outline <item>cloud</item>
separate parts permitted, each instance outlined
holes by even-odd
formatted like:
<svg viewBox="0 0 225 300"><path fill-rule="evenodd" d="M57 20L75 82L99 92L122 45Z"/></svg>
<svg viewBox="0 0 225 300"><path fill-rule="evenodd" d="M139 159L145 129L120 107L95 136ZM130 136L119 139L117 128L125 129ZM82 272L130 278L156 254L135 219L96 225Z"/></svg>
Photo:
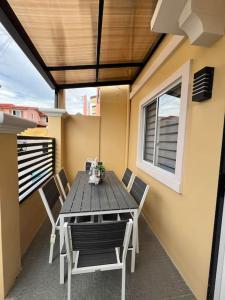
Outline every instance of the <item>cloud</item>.
<svg viewBox="0 0 225 300"><path fill-rule="evenodd" d="M2 25L0 23L0 94L0 103L10 103L22 105L44 107L54 107L54 90L51 89L46 82L32 64L22 51L9 35Z"/></svg>
<svg viewBox="0 0 225 300"><path fill-rule="evenodd" d="M9 35L0 22L0 103L10 103L27 106L46 107L54 107L54 90L51 89L46 82L32 64L15 42ZM83 112L83 103L82 96L87 95L88 99L91 95L96 95L98 89L94 88L83 88L81 89L76 89L66 90L66 108L69 113L74 114Z"/></svg>
<svg viewBox="0 0 225 300"><path fill-rule="evenodd" d="M66 90L66 110L71 114L83 113L83 96L86 95L87 95L87 99L88 98L97 94L97 88L81 88L79 89L72 89Z"/></svg>

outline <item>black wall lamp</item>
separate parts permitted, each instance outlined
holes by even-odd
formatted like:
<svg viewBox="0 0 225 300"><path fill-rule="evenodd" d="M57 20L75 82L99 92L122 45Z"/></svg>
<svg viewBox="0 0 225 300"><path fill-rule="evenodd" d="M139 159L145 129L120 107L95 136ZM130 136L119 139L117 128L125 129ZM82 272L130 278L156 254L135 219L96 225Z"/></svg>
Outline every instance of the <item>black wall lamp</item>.
<svg viewBox="0 0 225 300"><path fill-rule="evenodd" d="M210 99L212 96L213 81L214 73L214 67L209 67L207 66L205 67L194 74L193 88L192 97L192 101L199 102L201 102Z"/></svg>

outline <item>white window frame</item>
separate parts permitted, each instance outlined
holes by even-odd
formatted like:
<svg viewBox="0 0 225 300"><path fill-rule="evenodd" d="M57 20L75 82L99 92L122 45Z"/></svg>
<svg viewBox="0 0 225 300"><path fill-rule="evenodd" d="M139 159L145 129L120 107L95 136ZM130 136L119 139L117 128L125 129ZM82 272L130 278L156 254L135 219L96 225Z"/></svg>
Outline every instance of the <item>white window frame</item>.
<svg viewBox="0 0 225 300"><path fill-rule="evenodd" d="M13 115L17 117L20 117L21 119L22 115L22 111L17 109L13 109L12 112ZM19 116L17 116L17 113L19 113ZM15 115L14 113L15 111Z"/></svg>
<svg viewBox="0 0 225 300"><path fill-rule="evenodd" d="M187 115L187 106L189 97L190 87L190 73L191 61L189 61L183 65L174 73L141 101L139 108L139 121L138 134L137 155L137 159L136 163L137 167L172 189L177 192L181 194L182 179L183 159L185 136L186 123ZM181 89L180 111L179 118L178 134L177 143L177 150L176 159L175 174L156 166L149 162L143 159L145 135L145 107L166 91L179 82L182 82Z"/></svg>

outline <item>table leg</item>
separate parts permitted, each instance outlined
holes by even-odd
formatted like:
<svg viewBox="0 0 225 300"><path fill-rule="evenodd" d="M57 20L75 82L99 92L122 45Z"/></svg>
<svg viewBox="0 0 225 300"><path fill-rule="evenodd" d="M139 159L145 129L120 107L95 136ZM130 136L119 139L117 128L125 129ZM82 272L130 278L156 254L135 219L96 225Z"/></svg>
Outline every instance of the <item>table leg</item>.
<svg viewBox="0 0 225 300"><path fill-rule="evenodd" d="M63 247L64 241L64 231L63 227L64 223L64 217L62 216L60 216L60 250L59 248L60 252L60 284L64 284L64 255L61 254L61 251Z"/></svg>
<svg viewBox="0 0 225 300"><path fill-rule="evenodd" d="M137 226L138 216L138 212L136 209L134 212L133 223L133 227L132 244L132 252L131 256L132 254L131 263L131 272L134 272L135 268L135 258L137 242Z"/></svg>

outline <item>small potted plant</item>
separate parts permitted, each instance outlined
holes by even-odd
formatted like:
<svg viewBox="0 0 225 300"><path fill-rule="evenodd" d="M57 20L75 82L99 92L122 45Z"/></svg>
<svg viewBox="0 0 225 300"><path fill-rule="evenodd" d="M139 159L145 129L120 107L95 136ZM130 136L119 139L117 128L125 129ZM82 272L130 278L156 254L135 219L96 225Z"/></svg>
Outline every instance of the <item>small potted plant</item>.
<svg viewBox="0 0 225 300"><path fill-rule="evenodd" d="M98 166L97 167L100 173L100 181L102 182L105 176L105 168L102 162L98 162Z"/></svg>

